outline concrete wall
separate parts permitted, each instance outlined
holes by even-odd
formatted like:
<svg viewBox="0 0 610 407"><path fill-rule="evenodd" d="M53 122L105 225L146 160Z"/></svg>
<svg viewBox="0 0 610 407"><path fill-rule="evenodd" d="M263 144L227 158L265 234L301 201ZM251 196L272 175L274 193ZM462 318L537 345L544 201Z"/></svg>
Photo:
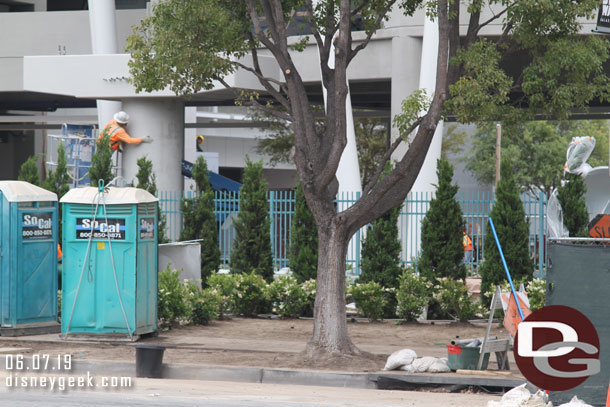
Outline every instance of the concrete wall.
<svg viewBox="0 0 610 407"><path fill-rule="evenodd" d="M63 52L65 46L65 55L82 55L91 53L91 40L88 11L60 11L56 12L40 12L0 13L0 57L5 57L41 55L56 55ZM117 34L119 50L124 50L127 36L131 33L133 25L138 23L145 15L145 10L121 10L116 12L117 24Z"/></svg>

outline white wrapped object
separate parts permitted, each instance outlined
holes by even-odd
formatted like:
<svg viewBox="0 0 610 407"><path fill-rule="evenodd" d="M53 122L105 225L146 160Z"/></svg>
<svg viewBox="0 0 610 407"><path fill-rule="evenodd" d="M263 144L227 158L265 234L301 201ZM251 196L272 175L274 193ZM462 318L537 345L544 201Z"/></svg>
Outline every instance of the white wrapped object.
<svg viewBox="0 0 610 407"><path fill-rule="evenodd" d="M557 189L555 189L551 195L548 201L547 206L547 236L551 238L560 237L568 237L569 235L568 230L563 223L562 209L557 197Z"/></svg>
<svg viewBox="0 0 610 407"><path fill-rule="evenodd" d="M594 137L573 137L566 153L566 163L563 170L573 174L582 174L589 171L592 168L586 164L586 162L593 150L596 142Z"/></svg>
<svg viewBox="0 0 610 407"><path fill-rule="evenodd" d="M519 407L524 405L528 402L531 397L530 391L526 389L526 383L512 389L503 395L502 399L499 402L495 401L488 401L488 407Z"/></svg>
<svg viewBox="0 0 610 407"><path fill-rule="evenodd" d="M570 402L562 404L558 407L594 407L590 405L577 398L577 396L574 396L570 401Z"/></svg>
<svg viewBox="0 0 610 407"><path fill-rule="evenodd" d="M524 384L515 388L504 394L504 395L500 401L488 401L488 407L553 407L552 403L547 401L546 395L540 391L533 395L527 390L525 382Z"/></svg>
<svg viewBox="0 0 610 407"><path fill-rule="evenodd" d="M398 351L394 352L389 356L385 366L383 370L394 370L406 365L411 365L417 357L416 352L410 349L403 349Z"/></svg>

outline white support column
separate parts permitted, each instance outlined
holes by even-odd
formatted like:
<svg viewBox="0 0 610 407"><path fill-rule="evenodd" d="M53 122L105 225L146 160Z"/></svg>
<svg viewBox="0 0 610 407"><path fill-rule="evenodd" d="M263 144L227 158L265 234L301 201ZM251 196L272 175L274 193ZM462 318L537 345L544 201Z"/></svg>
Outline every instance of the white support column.
<svg viewBox="0 0 610 407"><path fill-rule="evenodd" d="M421 65L419 87L421 89L425 89L430 98L433 96L435 91L438 49L439 40L438 25L438 21L426 18L424 25L424 33L421 60ZM437 161L441 155L442 138L443 128L443 121L439 121L431 144L420 172L413 186L412 191L433 192L436 188L432 185L438 182L436 173Z"/></svg>
<svg viewBox="0 0 610 407"><path fill-rule="evenodd" d="M391 82L391 118L393 122L395 116L401 113L402 101L418 89L420 70L420 65L417 60L417 56L421 55L422 45L422 40L418 38L406 36L404 37L392 37ZM404 142L396 150L392 156L393 161L398 161L403 157L407 150L407 146ZM394 142L400 135L395 127L391 127L391 138Z"/></svg>
<svg viewBox="0 0 610 407"><path fill-rule="evenodd" d="M88 0L89 9L90 29L92 44L92 54L114 54L118 53L118 47L115 11L115 0ZM100 132L107 122L111 120L114 114L122 109L122 102L113 101L97 100L98 116L98 123Z"/></svg>
<svg viewBox="0 0 610 407"><path fill-rule="evenodd" d="M196 141L197 129L193 128L185 128L184 133L185 134L184 141L185 144L184 149L184 159L194 164L197 160L196 147ZM197 123L197 107L185 107L185 123ZM188 178L184 178L184 190L195 190L196 186L194 180Z"/></svg>
<svg viewBox="0 0 610 407"><path fill-rule="evenodd" d="M138 98L136 99L125 99L123 103L124 109L130 116L130 121L126 129L130 137L144 137L149 136L153 138L153 143L143 143L139 145L125 145L123 155L123 176L126 182L133 183L138 170L136 160L146 155L152 162L158 191L183 191L183 177L181 171L181 164L184 154L184 110L183 103L180 99L146 98Z"/></svg>
<svg viewBox="0 0 610 407"><path fill-rule="evenodd" d="M416 57L422 54L422 39L408 36L392 38L392 58L391 109L391 116L393 121L395 116L401 113L402 101L416 90L418 90L421 65ZM401 243L401 261L409 261L412 251L408 248L414 244L409 225L409 216L400 216L398 220L399 236ZM395 151L392 156L393 161L399 161L404 155L408 148L406 143L402 143ZM391 138L394 142L400 135L395 127L391 127ZM403 205L401 212L407 213L413 208Z"/></svg>
<svg viewBox="0 0 610 407"><path fill-rule="evenodd" d="M438 124L424 162L416 180L411 190L411 197L420 201L411 204L408 212L412 214L417 213L421 215L411 215L407 235L407 259L416 258L421 246L421 223L427 211L421 201L431 197L435 190L434 184L438 182L436 171L437 162L441 154L443 124L441 120ZM424 24L424 32L421 56L421 64L419 80L419 88L426 90L428 96L433 97L435 90L438 47L438 21L426 18Z"/></svg>

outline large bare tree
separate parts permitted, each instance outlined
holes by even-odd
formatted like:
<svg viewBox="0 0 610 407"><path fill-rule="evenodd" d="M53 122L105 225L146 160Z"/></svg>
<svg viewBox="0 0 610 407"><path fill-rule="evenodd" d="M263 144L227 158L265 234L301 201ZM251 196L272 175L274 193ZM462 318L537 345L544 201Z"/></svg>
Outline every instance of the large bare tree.
<svg viewBox="0 0 610 407"><path fill-rule="evenodd" d="M208 89L237 68L247 69L259 79L272 103L255 94L240 94L240 103L253 106L291 122L295 138L294 158L305 196L318 226L319 254L313 335L306 349L310 357L334 355L361 354L348 337L345 315L345 258L350 237L360 228L403 202L420 171L438 123L447 108L465 122L527 117L518 109L527 108L527 113L544 110L560 116L571 107L582 107L593 98L604 99L608 92L608 81L602 70L609 44L598 38L578 39L578 18L591 16L598 4L597 0L574 1L562 0L533 2L529 0L437 0L429 2L413 0L265 0L194 0L186 1L168 0L160 3L129 39L128 51L132 53L131 70L137 89L150 91L168 86L181 95ZM379 168L364 187L361 199L352 206L338 213L334 204L338 189L336 172L346 141L345 99L348 92L346 69L367 46L393 7L399 7L409 16L422 6L438 21L439 37L435 91L431 96L419 91L405 97L403 111L393 122L402 134L392 144ZM323 83L328 92L324 131L318 131L303 80L292 58L293 53L306 46L306 42L289 42L288 29L298 15L304 16L319 52ZM258 62L258 53L261 47L268 50L281 68L282 80L265 77ZM408 150L388 175L380 177L384 166L401 143L408 143ZM514 58L520 52L526 62L522 71L513 76L504 70L503 61ZM495 21L503 22L503 32L494 38L481 37L481 29ZM352 24L357 15L365 28L365 38L355 43L352 36ZM469 14L467 32L460 37L460 14ZM246 65L237 59L248 52L252 57L252 64ZM334 54L334 68L328 66L331 49ZM488 9L494 10L486 20L482 17Z"/></svg>

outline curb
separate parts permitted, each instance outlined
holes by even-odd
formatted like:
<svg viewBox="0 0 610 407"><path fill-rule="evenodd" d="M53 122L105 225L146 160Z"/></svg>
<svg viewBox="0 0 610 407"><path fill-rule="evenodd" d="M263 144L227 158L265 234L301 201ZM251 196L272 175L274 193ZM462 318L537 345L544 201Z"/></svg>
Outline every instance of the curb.
<svg viewBox="0 0 610 407"><path fill-rule="evenodd" d="M203 365L173 364L162 364L162 379L243 382L248 383L296 385L388 390L413 390L420 387L443 386L473 386L503 388L512 388L523 384L526 380L515 378L480 376L442 375L391 373L354 373L248 367ZM135 363L122 362L82 361L75 360L70 374L82 375L90 372L95 375L136 377L136 368ZM0 364L4 357L0 356Z"/></svg>

